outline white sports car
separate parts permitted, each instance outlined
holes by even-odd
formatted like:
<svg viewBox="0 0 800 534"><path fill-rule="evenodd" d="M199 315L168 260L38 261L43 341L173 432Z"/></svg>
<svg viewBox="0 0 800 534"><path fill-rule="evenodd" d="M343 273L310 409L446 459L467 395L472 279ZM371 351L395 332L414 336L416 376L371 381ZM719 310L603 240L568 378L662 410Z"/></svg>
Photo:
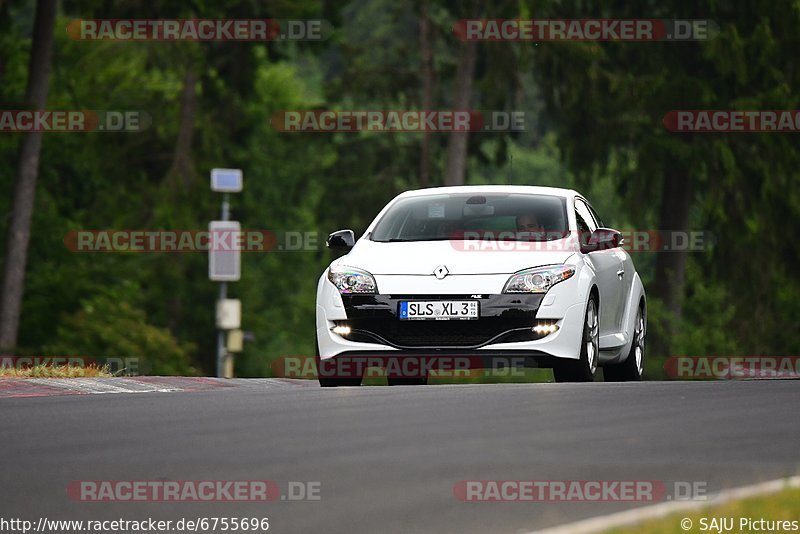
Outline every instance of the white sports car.
<svg viewBox="0 0 800 534"><path fill-rule="evenodd" d="M646 327L645 291L618 231L606 228L588 201L575 191L556 188L520 186L467 186L422 189L399 194L381 211L357 242L351 229L332 233L327 241L329 248L347 253L332 262L318 282L316 314L317 363L321 386L360 385L365 366L395 366L395 372L387 374L389 384L425 384L429 370L439 369L448 358L467 362L467 367L490 367L497 359L524 361L525 366L552 367L556 381L592 381L600 365L606 381L641 380L643 370Z"/></svg>

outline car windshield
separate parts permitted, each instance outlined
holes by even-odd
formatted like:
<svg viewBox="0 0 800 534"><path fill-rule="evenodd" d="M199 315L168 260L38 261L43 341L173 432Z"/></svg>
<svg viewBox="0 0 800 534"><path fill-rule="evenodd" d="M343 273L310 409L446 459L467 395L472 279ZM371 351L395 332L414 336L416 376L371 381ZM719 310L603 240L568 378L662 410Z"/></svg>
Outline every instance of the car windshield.
<svg viewBox="0 0 800 534"><path fill-rule="evenodd" d="M565 198L551 195L521 194L441 194L409 197L397 201L381 218L370 235L371 240L381 242L421 241L470 239L489 240L541 241L561 239L569 234Z"/></svg>

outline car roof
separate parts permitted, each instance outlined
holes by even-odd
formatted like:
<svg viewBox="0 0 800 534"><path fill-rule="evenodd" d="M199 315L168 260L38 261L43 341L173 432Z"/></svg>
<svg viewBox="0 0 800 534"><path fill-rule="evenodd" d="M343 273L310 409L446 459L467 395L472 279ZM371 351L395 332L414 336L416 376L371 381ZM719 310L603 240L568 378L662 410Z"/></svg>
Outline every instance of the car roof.
<svg viewBox="0 0 800 534"><path fill-rule="evenodd" d="M572 198L576 196L581 196L576 191L569 189L552 187L538 186L506 185L473 185L471 186L456 186L434 187L407 191L397 196L408 197L423 196L435 194L444 194L505 193L550 195L568 198Z"/></svg>

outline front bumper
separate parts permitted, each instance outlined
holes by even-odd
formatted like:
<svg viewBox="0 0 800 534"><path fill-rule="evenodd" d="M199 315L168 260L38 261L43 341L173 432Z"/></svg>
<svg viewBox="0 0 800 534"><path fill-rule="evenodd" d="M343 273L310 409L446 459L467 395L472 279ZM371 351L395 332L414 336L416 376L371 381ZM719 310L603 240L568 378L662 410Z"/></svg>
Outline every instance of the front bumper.
<svg viewBox="0 0 800 534"><path fill-rule="evenodd" d="M340 336L350 341L384 344L400 350L429 349L475 349L497 343L532 341L544 337L531 329L536 322L536 315L544 295L519 295L501 294L497 295L343 295L342 299L347 319L334 322L340 326L348 326L352 331L347 335ZM480 318L472 320L399 320L399 309L401 301L433 300L478 301Z"/></svg>
<svg viewBox="0 0 800 534"><path fill-rule="evenodd" d="M427 295L340 295L329 282L321 280L317 311L317 339L321 360L341 355L380 355L402 357L414 357L446 354L473 355L489 363L495 357L523 356L537 366L550 367L554 358L578 359L583 329L584 304L580 302L565 306L547 306L554 298L564 304L567 299L574 302L576 295L567 293L568 283L558 284L545 295L493 294L474 295L467 294ZM401 300L480 300L480 318L476 320L422 321L400 321L397 317ZM558 331L542 337L531 330L534 325L543 319L558 326ZM336 335L331 329L338 325L347 325L352 329L349 335Z"/></svg>

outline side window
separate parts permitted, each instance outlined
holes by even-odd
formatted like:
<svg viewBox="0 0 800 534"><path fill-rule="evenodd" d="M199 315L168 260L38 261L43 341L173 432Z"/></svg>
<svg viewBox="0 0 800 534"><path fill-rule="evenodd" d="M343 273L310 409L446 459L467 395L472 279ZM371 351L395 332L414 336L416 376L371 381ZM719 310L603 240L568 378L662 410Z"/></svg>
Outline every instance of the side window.
<svg viewBox="0 0 800 534"><path fill-rule="evenodd" d="M592 231L584 218L576 208L575 214L578 232L579 234L579 242L583 245L587 244Z"/></svg>
<svg viewBox="0 0 800 534"><path fill-rule="evenodd" d="M592 215L593 215L598 227L605 227L605 226L601 219L594 208L589 204L587 202L587 205Z"/></svg>
<svg viewBox="0 0 800 534"><path fill-rule="evenodd" d="M575 205L576 213L582 217L584 223L588 226L590 233L597 229L597 224L594 219L585 202L580 199L575 199Z"/></svg>

